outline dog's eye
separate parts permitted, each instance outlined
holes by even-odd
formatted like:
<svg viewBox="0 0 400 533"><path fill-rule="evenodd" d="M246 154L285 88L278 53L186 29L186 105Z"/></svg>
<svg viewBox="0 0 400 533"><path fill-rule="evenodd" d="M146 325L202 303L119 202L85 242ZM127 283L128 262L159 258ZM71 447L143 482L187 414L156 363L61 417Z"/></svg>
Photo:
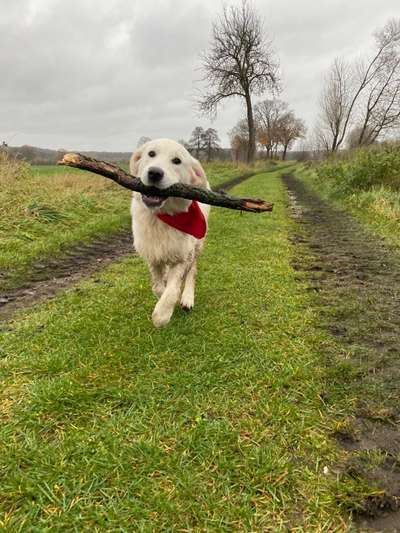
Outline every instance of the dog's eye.
<svg viewBox="0 0 400 533"><path fill-rule="evenodd" d="M182 162L180 158L177 157L173 159L172 162L177 165L181 164Z"/></svg>
<svg viewBox="0 0 400 533"><path fill-rule="evenodd" d="M155 151L151 150L151 152L150 150L148 154L149 156L150 157L155 157L156 155Z"/></svg>

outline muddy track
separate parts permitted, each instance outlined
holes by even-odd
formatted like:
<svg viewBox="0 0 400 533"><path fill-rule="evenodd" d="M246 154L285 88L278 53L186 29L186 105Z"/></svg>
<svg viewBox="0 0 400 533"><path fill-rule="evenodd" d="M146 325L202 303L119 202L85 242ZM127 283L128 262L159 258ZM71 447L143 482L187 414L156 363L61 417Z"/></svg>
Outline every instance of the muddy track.
<svg viewBox="0 0 400 533"><path fill-rule="evenodd" d="M2 288L0 275L0 322L10 320L18 309L32 306L53 297L81 279L89 276L111 263L134 253L131 231L129 227L123 229L119 232L105 237L97 238L89 244L78 243L67 250L59 257L38 261L32 265L30 272L22 285L11 289ZM216 188L217 191L227 191L255 175L255 173L248 173L242 176L228 180ZM7 286L7 278L3 278L3 287Z"/></svg>
<svg viewBox="0 0 400 533"><path fill-rule="evenodd" d="M310 290L316 293L315 301L325 326L337 339L348 359L345 363L351 365L348 389L350 397L355 398L356 411L347 429L336 436L339 442L349 453L350 458L348 468L352 475L363 477L384 490L382 494L365 501L364 509L353 517L363 531L400 532L400 321L400 258L384 241L369 233L351 216L329 205L292 175L284 175L282 179L287 188L293 217L298 221L298 233L294 239L298 252L294 266L302 276L305 271ZM365 467L359 457L367 457L370 450L381 458L379 466Z"/></svg>
<svg viewBox="0 0 400 533"><path fill-rule="evenodd" d="M5 290L0 290L0 321L9 320L18 309L31 306L53 297L60 292L81 279L90 275L114 261L133 253L132 235L130 229L126 228L115 234L94 240L89 244L78 244L70 248L61 256L33 264L29 275L23 284L13 289Z"/></svg>

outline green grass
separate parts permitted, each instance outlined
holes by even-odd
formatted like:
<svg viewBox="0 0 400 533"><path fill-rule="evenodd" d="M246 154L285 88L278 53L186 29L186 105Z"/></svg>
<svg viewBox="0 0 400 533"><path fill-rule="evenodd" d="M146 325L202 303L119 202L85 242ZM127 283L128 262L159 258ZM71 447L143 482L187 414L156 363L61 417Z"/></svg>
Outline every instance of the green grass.
<svg viewBox="0 0 400 533"><path fill-rule="evenodd" d="M320 331L310 298L290 265L295 252L288 238L293 228L286 209L288 199L276 173L256 176L233 191L238 194L261 196L276 202L272 215L242 214L227 210L212 209L209 237L201 259L195 310L188 315L178 309L167 329L155 330L149 318L155 302L149 287L147 269L138 257L115 264L96 279L82 283L61 297L24 314L2 333L0 349L0 526L7 531L289 531L319 532L348 531L342 514L360 504L363 496L373 491L360 481L333 472L342 456L329 436L337 423L337 413L322 401L320 394L340 385L342 377L327 381L324 355L331 340Z"/></svg>
<svg viewBox="0 0 400 533"><path fill-rule="evenodd" d="M0 173L0 247L2 251L0 258L0 272L6 273L8 284L16 284L26 276L32 263L56 255L77 242L88 242L100 235L112 234L124 226L129 227L129 192L103 178L86 174L81 171L57 167L21 168L17 166L14 170L9 167Z"/></svg>
<svg viewBox="0 0 400 533"><path fill-rule="evenodd" d="M293 164L292 162L272 161L267 161L259 160L254 167L249 166L243 163L238 165L232 162L220 161L202 162L205 169L211 186L215 188L219 186L225 182L237 177L238 177L251 173L272 172L279 169L289 167Z"/></svg>
<svg viewBox="0 0 400 533"><path fill-rule="evenodd" d="M243 175L249 172L249 168L245 165L240 165L238 166L232 163L228 162L212 161L208 163L203 163L204 168L208 177L209 182L212 187L216 187L229 180Z"/></svg>
<svg viewBox="0 0 400 533"><path fill-rule="evenodd" d="M208 162L203 162L203 165L209 180L211 187L217 187L223 183L237 177L241 176L255 170L244 164L237 165L233 163L229 162L215 161Z"/></svg>
<svg viewBox="0 0 400 533"><path fill-rule="evenodd" d="M78 169L76 169L69 167L54 165L31 165L31 169L33 174L38 177L47 177L71 175L81 176L82 172Z"/></svg>
<svg viewBox="0 0 400 533"><path fill-rule="evenodd" d="M376 185L367 190L358 190L344 194L338 191L332 182L328 181L323 181L319 178L314 169L298 165L292 172L299 177L319 194L324 199L340 208L344 209L350 213L363 223L367 229L378 236L382 237L398 249L400 246L400 192L383 185L380 186Z"/></svg>
<svg viewBox="0 0 400 533"><path fill-rule="evenodd" d="M348 211L361 221L374 233L384 238L394 246L400 247L400 148L398 144L386 144L356 150L345 156L333 158L310 167L298 165L294 173L303 179L323 197Z"/></svg>

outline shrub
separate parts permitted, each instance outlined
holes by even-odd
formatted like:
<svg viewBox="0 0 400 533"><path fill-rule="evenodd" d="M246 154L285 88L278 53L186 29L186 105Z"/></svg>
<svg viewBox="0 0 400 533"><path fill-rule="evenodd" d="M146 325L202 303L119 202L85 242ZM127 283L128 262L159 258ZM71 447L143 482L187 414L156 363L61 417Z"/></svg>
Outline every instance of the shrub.
<svg viewBox="0 0 400 533"><path fill-rule="evenodd" d="M379 185L383 185L396 190L400 190L400 145L396 144L384 144L371 147L358 149L349 153L346 158L337 156L326 161L317 167L317 175L322 180L327 180L331 181L333 186L340 191L347 192L354 190L368 190L372 187Z"/></svg>

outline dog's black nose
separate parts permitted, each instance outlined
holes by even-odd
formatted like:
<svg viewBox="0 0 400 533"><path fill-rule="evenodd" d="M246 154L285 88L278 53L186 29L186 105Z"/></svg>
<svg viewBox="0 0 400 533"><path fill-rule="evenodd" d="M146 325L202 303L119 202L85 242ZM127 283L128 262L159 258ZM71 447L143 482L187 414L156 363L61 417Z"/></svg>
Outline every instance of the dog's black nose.
<svg viewBox="0 0 400 533"><path fill-rule="evenodd" d="M164 171L161 168L157 167L150 167L148 170L148 181L154 184L157 183L161 181L164 175Z"/></svg>

